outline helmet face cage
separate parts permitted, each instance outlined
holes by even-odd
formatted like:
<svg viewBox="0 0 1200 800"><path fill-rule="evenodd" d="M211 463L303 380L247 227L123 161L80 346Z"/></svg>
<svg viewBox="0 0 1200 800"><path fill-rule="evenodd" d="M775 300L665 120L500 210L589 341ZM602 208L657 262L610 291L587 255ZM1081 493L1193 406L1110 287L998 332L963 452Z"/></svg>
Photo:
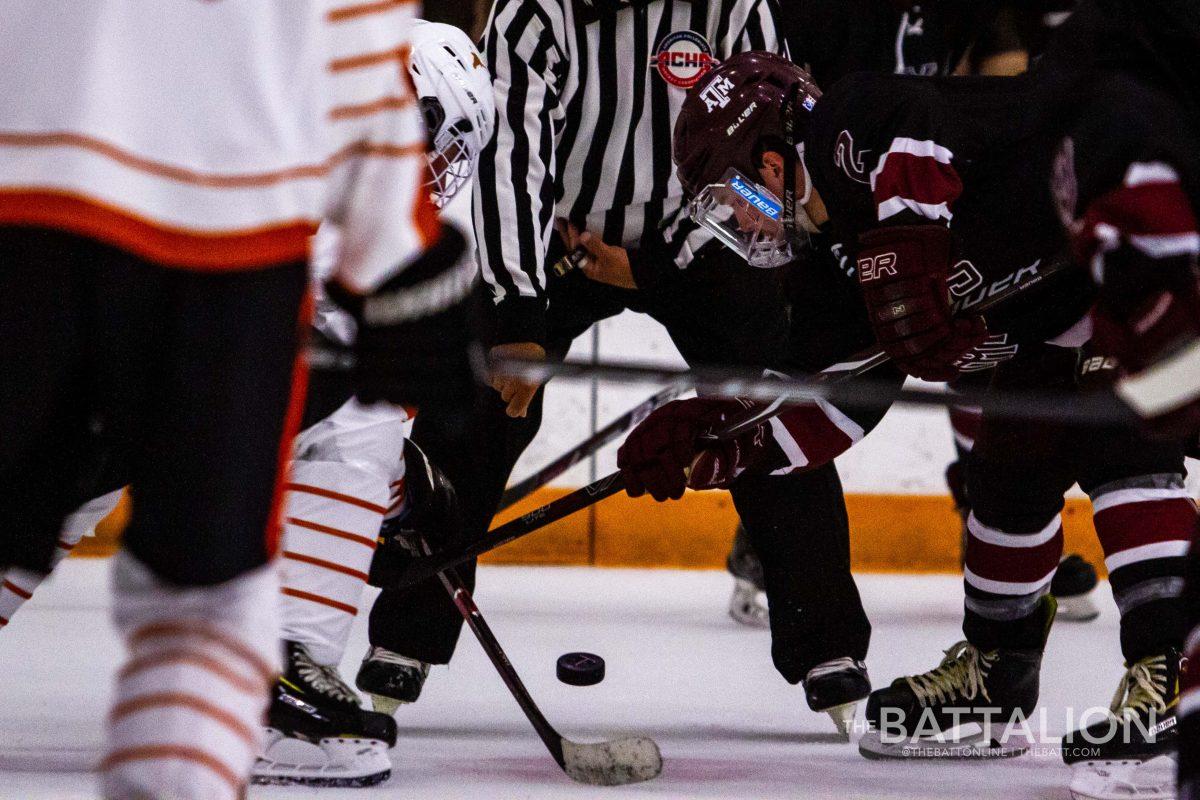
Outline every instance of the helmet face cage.
<svg viewBox="0 0 1200 800"><path fill-rule="evenodd" d="M751 266L768 269L779 267L793 260L800 238L785 225L782 203L768 190L733 167L726 172L721 182L705 186L689 204L689 214L696 223L710 232L721 242L744 258Z"/></svg>
<svg viewBox="0 0 1200 800"><path fill-rule="evenodd" d="M434 141L428 156L431 177L426 184L436 206L442 209L472 178L479 154L472 146L469 136L471 125L468 120L460 120L454 124L442 129Z"/></svg>

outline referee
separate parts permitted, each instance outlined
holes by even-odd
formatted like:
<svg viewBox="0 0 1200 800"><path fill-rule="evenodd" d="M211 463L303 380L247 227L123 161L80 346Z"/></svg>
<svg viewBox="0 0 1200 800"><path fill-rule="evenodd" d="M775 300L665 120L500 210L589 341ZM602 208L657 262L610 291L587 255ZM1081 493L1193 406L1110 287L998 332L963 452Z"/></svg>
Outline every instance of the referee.
<svg viewBox="0 0 1200 800"><path fill-rule="evenodd" d="M689 221L671 159L672 128L686 91L718 60L744 50L782 50L775 0L495 0L483 43L497 92L498 132L481 159L475 184L474 215L482 275L486 283L485 314L492 353L558 360L591 324L627 309L648 314L661 323L688 362L773 366L787 350L789 325L782 287L776 271L755 269ZM832 466L814 472L739 481L730 492L764 564L772 619L774 663L787 680L797 684L814 666L836 658L864 659L870 629L849 571L848 528L838 474ZM543 394L539 385L498 377L478 404L467 439L476 445L469 453L438 440L437 409L421 409L413 438L450 477L464 506L468 536L486 531L516 460L540 427ZM409 591L385 590L370 617L371 652L396 668L365 662L358 685L367 692L412 701L430 664L448 663L462 625L459 617L437 580ZM552 265L578 245L589 252L580 269L557 275ZM402 674L415 661L420 676Z"/></svg>

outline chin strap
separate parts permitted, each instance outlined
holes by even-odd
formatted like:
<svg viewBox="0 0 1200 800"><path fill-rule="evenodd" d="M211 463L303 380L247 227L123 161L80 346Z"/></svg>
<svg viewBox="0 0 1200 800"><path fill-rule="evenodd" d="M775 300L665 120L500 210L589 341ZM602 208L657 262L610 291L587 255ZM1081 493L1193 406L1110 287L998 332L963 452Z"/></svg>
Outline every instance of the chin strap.
<svg viewBox="0 0 1200 800"><path fill-rule="evenodd" d="M790 239L802 238L798 232L813 233L819 231L804 208L812 193L812 182L802 157L803 142L797 142L796 127L796 112L795 107L798 100L801 84L797 83L789 91L785 102L783 120L783 132L787 151L784 160L784 195L783 199L784 211L783 225L786 233ZM805 191L802 197L797 198L795 188L798 163L805 179Z"/></svg>

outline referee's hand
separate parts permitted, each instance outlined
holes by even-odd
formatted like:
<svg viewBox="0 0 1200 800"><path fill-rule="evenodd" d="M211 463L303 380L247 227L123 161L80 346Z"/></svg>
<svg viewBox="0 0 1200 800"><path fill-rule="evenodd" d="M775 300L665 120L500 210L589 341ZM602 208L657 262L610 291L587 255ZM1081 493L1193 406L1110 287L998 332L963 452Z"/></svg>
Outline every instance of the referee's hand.
<svg viewBox="0 0 1200 800"><path fill-rule="evenodd" d="M507 404L506 413L510 418L521 418L527 416L529 406L540 385L538 382L529 382L515 377L492 375L491 386L500 393L502 400ZM490 352L491 358L545 359L546 353L541 345L531 342L521 342L493 346Z"/></svg>
<svg viewBox="0 0 1200 800"><path fill-rule="evenodd" d="M589 254L579 267L586 277L592 280L625 289L636 289L637 285L634 279L628 254L624 248L607 244L602 241L601 237L590 232L581 232L573 225L568 223L558 229L570 251L582 246Z"/></svg>

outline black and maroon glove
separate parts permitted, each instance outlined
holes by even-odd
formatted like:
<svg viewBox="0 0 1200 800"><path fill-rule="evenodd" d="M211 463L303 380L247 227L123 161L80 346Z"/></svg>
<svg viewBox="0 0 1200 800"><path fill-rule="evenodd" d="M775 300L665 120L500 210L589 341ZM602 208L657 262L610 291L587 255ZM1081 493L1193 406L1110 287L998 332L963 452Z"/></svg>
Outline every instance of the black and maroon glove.
<svg viewBox="0 0 1200 800"><path fill-rule="evenodd" d="M695 398L673 401L656 410L632 431L618 452L617 460L628 494L633 498L648 493L656 500L679 499L687 488L701 489L724 488L746 468L763 449L763 431L761 425L732 440L715 443L698 442L699 436L719 430L735 421L753 405L747 401Z"/></svg>
<svg viewBox="0 0 1200 800"><path fill-rule="evenodd" d="M951 263L952 238L948 229L933 224L881 228L861 234L857 263L859 280L873 329L879 344L903 372L930 381L948 381L958 374L956 363L967 353L987 338L987 327L981 316L955 320L951 313L947 285Z"/></svg>
<svg viewBox="0 0 1200 800"><path fill-rule="evenodd" d="M1150 292L1112 292L1106 287L1101 300L1092 310L1093 346L1099 352L1116 358L1121 376L1117 382L1116 393L1140 415L1152 431L1163 435L1195 437L1200 428L1200 281L1191 269L1178 269L1171 279L1157 285ZM1138 300L1128 299L1140 295Z"/></svg>

